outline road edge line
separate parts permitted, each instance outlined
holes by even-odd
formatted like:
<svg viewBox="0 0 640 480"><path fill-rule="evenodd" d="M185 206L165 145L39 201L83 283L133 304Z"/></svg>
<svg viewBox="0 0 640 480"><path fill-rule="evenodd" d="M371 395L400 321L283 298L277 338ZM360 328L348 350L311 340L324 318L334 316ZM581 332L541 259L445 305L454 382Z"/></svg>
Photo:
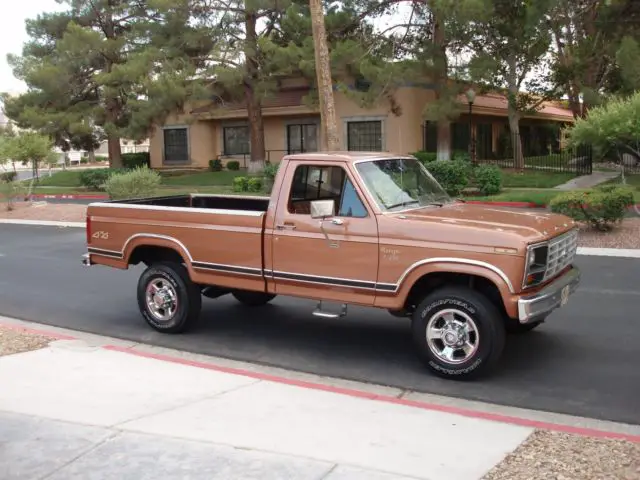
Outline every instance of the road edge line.
<svg viewBox="0 0 640 480"><path fill-rule="evenodd" d="M194 360L166 354L139 350L134 346L123 346L112 344L106 344L99 347L106 350L160 361L203 369L301 388L319 391L425 410L444 413L528 428L540 429L597 438L604 438L624 440L640 444L640 435L595 428L558 423L484 411L476 409L403 398L356 389L291 378L279 375L254 371L242 368L221 365L211 361ZM34 328L8 323L0 317L0 325L7 328L32 334L44 336L60 340L77 340L85 332L78 332L78 336L69 335L47 329L45 324L42 328ZM114 339L103 335L89 334L113 341ZM500 405L486 403L499 409ZM62 327L52 327L62 330L69 330ZM610 422L621 425L627 425L621 422ZM11 317L4 318L11 321ZM19 322L25 322L15 318Z"/></svg>
<svg viewBox="0 0 640 480"><path fill-rule="evenodd" d="M86 226L84 222L75 222L53 221L36 220L20 219L0 219L0 224L24 225L25 226L52 226L66 228L85 228Z"/></svg>

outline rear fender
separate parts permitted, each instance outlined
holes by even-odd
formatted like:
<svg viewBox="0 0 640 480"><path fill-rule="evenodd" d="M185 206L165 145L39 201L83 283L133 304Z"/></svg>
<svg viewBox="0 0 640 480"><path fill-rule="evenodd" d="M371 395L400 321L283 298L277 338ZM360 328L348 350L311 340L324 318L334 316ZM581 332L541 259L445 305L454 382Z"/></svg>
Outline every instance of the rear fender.
<svg viewBox="0 0 640 480"><path fill-rule="evenodd" d="M123 249L123 256L126 263L128 265L132 255L137 247L152 246L171 249L177 252L183 259L190 276L192 279L195 272L192 267L193 260L186 246L181 241L169 236L154 234L137 234L130 237L125 243Z"/></svg>

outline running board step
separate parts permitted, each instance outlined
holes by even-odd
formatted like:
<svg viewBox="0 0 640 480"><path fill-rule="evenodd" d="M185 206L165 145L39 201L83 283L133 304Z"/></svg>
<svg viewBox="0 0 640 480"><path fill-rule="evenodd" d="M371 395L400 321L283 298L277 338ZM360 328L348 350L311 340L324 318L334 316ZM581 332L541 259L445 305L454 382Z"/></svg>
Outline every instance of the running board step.
<svg viewBox="0 0 640 480"><path fill-rule="evenodd" d="M313 312L313 315L318 317L335 319L343 317L347 315L347 305L342 303L340 313L335 313L322 310L322 301L319 301L316 308Z"/></svg>

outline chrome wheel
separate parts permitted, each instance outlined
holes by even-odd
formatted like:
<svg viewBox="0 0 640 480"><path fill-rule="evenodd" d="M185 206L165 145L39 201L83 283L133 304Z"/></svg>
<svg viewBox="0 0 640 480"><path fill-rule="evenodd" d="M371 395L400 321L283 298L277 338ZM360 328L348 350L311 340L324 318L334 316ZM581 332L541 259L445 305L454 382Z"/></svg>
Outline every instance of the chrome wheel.
<svg viewBox="0 0 640 480"><path fill-rule="evenodd" d="M176 290L167 280L161 278L157 278L149 282L146 291L146 304L149 312L157 321L164 322L170 321L176 313L178 306L178 300Z"/></svg>
<svg viewBox="0 0 640 480"><path fill-rule="evenodd" d="M448 364L455 365L465 362L475 354L479 346L479 333L476 324L468 314L458 309L445 309L437 312L429 319L426 329L426 338L429 349L442 361Z"/></svg>

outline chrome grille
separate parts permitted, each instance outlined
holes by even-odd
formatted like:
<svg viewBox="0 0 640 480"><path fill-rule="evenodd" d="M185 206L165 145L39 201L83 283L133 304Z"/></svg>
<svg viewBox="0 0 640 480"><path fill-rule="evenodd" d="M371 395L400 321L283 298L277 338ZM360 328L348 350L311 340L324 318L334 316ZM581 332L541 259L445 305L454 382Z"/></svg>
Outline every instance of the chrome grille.
<svg viewBox="0 0 640 480"><path fill-rule="evenodd" d="M578 241L578 229L573 230L561 235L556 238L549 241L548 248L547 263L544 276L544 281L552 278L573 262L576 254Z"/></svg>

